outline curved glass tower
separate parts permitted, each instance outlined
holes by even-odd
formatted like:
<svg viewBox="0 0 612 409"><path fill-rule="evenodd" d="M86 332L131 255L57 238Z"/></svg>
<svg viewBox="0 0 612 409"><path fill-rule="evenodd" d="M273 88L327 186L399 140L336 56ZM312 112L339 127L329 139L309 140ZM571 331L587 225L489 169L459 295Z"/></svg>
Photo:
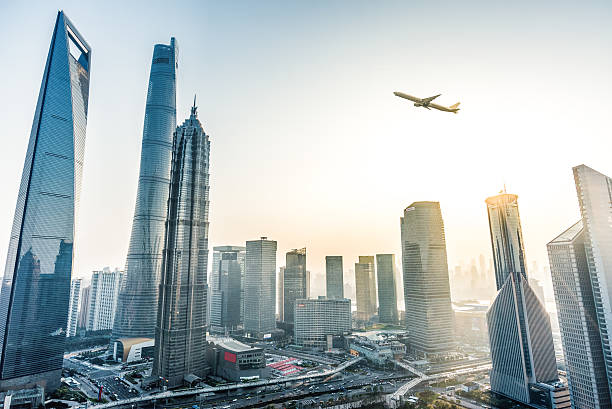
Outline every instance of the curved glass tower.
<svg viewBox="0 0 612 409"><path fill-rule="evenodd" d="M69 304L75 222L75 216L79 198L86 131L91 49L64 13L59 11L45 68L26 155L17 202L0 296L0 390L25 388L40 385L50 392L60 385Z"/></svg>
<svg viewBox="0 0 612 409"><path fill-rule="evenodd" d="M148 90L143 131L140 171L137 196L130 243L126 265L126 284L120 295L113 330L113 339L137 337L154 338L155 330L164 236L170 180L170 171L172 155L172 140L176 125L176 72L178 65L178 51L176 40L172 37L170 45L158 44L154 47Z"/></svg>

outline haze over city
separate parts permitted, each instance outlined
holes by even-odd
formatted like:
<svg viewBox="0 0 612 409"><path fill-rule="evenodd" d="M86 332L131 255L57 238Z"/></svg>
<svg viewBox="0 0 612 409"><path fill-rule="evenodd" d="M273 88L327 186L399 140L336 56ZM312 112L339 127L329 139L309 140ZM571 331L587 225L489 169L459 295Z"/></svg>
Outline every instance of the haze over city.
<svg viewBox="0 0 612 409"><path fill-rule="evenodd" d="M547 264L545 244L569 221L579 218L571 167L584 162L603 171L609 171L607 118L610 110L612 55L600 51L611 42L610 4L592 2L588 8L576 3L488 3L347 2L289 4L284 2L240 3L188 2L93 3L62 1L74 21L87 28L87 39L94 47L89 120L74 266L75 275L84 277L105 265L124 267L135 199L151 43L177 37L179 44L177 116L185 117L196 93L200 117L211 138L211 244L239 243L265 235L279 242L279 266L286 249L308 247L308 267L316 276L324 273L324 255L342 254L349 266L360 254L399 253L399 217L406 206L416 200L440 200L445 223L450 267L491 252L484 200L504 187L519 197L528 263ZM5 134L2 189L6 199L0 202L0 248L6 248L33 109L39 86L56 4L40 2L30 8L4 2L1 14L13 16L0 27L1 36L20 40L4 42L3 51L15 63L0 66L2 94L11 96L0 101L0 114ZM443 93L439 100L445 103L462 102L460 115L445 115L413 109L391 93L402 89L423 97Z"/></svg>

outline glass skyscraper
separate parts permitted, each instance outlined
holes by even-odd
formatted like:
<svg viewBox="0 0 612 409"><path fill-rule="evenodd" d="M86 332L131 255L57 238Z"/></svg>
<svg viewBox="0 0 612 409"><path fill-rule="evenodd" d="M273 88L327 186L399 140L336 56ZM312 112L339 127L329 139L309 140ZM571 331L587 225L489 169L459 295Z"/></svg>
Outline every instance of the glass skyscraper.
<svg viewBox="0 0 612 409"><path fill-rule="evenodd" d="M409 333L409 345L414 352L427 356L443 355L454 349L453 314L451 304L444 225L439 202L422 201L413 203L404 210L403 217L400 217L403 276L406 318L406 326Z"/></svg>
<svg viewBox="0 0 612 409"><path fill-rule="evenodd" d="M307 298L306 248L292 250L286 253L286 265L284 270L283 289L283 303L284 323L293 324L294 320L295 300Z"/></svg>
<svg viewBox="0 0 612 409"><path fill-rule="evenodd" d="M244 265L246 248L238 246L218 246L213 248L213 262L209 295L212 299L209 304L211 309L210 314L210 331L225 333L237 329L241 322L242 277L244 272Z"/></svg>
<svg viewBox="0 0 612 409"><path fill-rule="evenodd" d="M148 90L144 122L139 180L131 236L126 265L126 284L120 295L113 330L113 339L121 338L142 337L153 338L155 334L156 316L164 240L164 233L169 191L173 136L176 126L176 71L178 67L178 49L176 41L173 37L169 45L157 44L154 48Z"/></svg>
<svg viewBox="0 0 612 409"><path fill-rule="evenodd" d="M355 264L356 308L356 318L363 321L369 321L377 312L377 305L376 282L374 256L359 256L359 262Z"/></svg>
<svg viewBox="0 0 612 409"><path fill-rule="evenodd" d="M594 299L608 380L608 387L612 388L612 347L610 341L612 322L612 223L612 182L611 178L584 165L580 165L573 168L575 182L585 235L585 246Z"/></svg>
<svg viewBox="0 0 612 409"><path fill-rule="evenodd" d="M41 385L48 391L56 389L60 384L67 324L72 266L75 219L79 199L86 131L91 60L91 49L64 13L60 11L57 16L36 109L25 160L0 294L0 391Z"/></svg>
<svg viewBox="0 0 612 409"><path fill-rule="evenodd" d="M185 376L192 375L202 378L206 375L206 314L208 246L209 169L210 142L197 117L197 109L194 105L191 110L191 116L174 133L172 170L166 227L155 341L154 374L165 379L168 387L177 387L183 384ZM235 315L239 318L239 302L236 308Z"/></svg>
<svg viewBox="0 0 612 409"><path fill-rule="evenodd" d="M326 256L326 292L327 298L333 299L334 298L344 298L343 277L343 261L342 256Z"/></svg>
<svg viewBox="0 0 612 409"><path fill-rule="evenodd" d="M395 254L377 254L376 259L377 281L379 310L379 322L384 323L397 324L398 318L395 272L396 274L395 261Z"/></svg>
<svg viewBox="0 0 612 409"><path fill-rule="evenodd" d="M560 328L572 407L601 409L612 407L608 384L600 334L585 246L585 235L582 221L579 221L547 244L551 272Z"/></svg>
<svg viewBox="0 0 612 409"><path fill-rule="evenodd" d="M262 236L261 240L246 241L246 266L244 291L245 295L244 328L246 333L256 337L264 338L271 334L276 328L275 311L276 293L276 258L277 242Z"/></svg>
<svg viewBox="0 0 612 409"><path fill-rule="evenodd" d="M490 377L492 391L506 396L518 401L531 404L535 403L539 398L534 391L546 389L542 384L556 384L558 380L556 361L549 316L541 302L528 284L523 239L518 208L517 195L504 193L486 199L497 287L498 292L487 314L492 366Z"/></svg>

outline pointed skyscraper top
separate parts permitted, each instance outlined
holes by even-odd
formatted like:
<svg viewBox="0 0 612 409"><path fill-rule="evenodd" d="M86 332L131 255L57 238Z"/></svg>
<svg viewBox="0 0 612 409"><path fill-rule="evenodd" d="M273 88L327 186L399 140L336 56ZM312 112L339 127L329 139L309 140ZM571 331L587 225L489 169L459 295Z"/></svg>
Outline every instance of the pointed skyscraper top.
<svg viewBox="0 0 612 409"><path fill-rule="evenodd" d="M191 109L191 116L193 116L197 117L197 113L196 98L196 96L198 95L194 94L194 101L193 105Z"/></svg>

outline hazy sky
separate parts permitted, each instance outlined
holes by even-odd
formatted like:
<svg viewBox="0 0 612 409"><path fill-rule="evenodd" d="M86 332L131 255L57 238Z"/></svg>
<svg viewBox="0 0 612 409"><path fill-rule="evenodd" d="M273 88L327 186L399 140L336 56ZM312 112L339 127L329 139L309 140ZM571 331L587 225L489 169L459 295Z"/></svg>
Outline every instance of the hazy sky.
<svg viewBox="0 0 612 409"><path fill-rule="evenodd" d="M508 191L518 195L528 262L547 264L545 244L577 220L579 213L571 167L584 163L605 174L612 174L610 128L612 105L612 4L608 2L491 2L357 1L133 2L1 2L0 116L3 143L0 164L0 262L4 262L28 138L57 10L62 7L92 47L92 70L84 174L75 248L74 274L80 277L106 265L124 267L136 195L146 91L153 45L176 37L180 48L177 122L186 119L195 92L198 96L199 116L211 138L210 245L240 244L263 235L278 241L278 264L283 265L286 250L307 246L309 269L316 275L324 272L324 255L341 254L347 271L361 254L400 253L399 216L412 201L440 200L444 217L450 266L491 252L484 198L497 193L506 182ZM397 90L424 97L442 93L438 101L447 105L462 101L459 115L416 108L391 94Z"/></svg>

